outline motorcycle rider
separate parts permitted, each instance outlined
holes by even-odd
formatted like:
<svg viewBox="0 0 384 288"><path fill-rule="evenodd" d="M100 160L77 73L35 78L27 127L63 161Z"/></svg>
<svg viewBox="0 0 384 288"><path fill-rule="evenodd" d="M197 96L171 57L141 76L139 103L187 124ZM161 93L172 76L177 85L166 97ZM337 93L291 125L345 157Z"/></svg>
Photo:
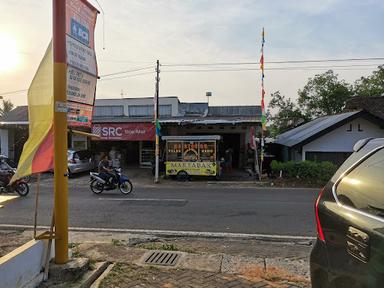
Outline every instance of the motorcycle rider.
<svg viewBox="0 0 384 288"><path fill-rule="evenodd" d="M111 185L114 174L112 174L113 170L110 168L108 156L109 155L105 154L101 157L101 159L98 165L98 169L99 175L102 179L106 181L106 185Z"/></svg>

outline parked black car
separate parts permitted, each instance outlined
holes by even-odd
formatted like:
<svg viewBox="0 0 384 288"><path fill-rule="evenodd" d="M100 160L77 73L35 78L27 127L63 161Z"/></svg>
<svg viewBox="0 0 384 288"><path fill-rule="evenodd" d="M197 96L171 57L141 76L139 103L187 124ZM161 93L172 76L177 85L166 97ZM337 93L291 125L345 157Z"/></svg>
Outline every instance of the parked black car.
<svg viewBox="0 0 384 288"><path fill-rule="evenodd" d="M323 287L352 288L356 287L363 288L384 287L384 138L378 139L364 139L356 143L353 154L346 160L333 177L320 193L315 204L315 209L318 237L311 253L310 262L311 279L313 288Z"/></svg>

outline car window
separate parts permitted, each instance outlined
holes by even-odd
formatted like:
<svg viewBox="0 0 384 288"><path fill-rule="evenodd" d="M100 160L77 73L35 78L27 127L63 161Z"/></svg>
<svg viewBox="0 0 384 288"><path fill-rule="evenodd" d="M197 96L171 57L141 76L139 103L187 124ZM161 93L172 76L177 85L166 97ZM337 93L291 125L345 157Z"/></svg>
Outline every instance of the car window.
<svg viewBox="0 0 384 288"><path fill-rule="evenodd" d="M367 212L374 215L384 217L384 149L381 149L372 155L363 162L344 177L339 184L336 191L338 199L342 204Z"/></svg>
<svg viewBox="0 0 384 288"><path fill-rule="evenodd" d="M76 152L76 153L80 159L81 160L86 160L90 158L91 157L91 153L89 151L85 150L84 151L80 151Z"/></svg>

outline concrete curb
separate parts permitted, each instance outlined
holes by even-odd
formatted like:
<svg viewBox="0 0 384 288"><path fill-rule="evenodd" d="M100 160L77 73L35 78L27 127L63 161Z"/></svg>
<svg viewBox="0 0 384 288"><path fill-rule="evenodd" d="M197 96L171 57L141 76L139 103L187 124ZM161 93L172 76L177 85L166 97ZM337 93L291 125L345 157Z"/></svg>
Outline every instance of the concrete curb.
<svg viewBox="0 0 384 288"><path fill-rule="evenodd" d="M115 265L115 263L111 263L113 264L109 264L103 272L93 283L90 287L91 288L98 288L100 285L103 279L108 275Z"/></svg>
<svg viewBox="0 0 384 288"><path fill-rule="evenodd" d="M256 240L273 241L288 242L311 241L316 239L316 237L299 235L282 235L260 234L235 233L213 232L185 231L159 230L131 229L98 228L70 227L68 231L81 232L85 232L118 233L123 233L159 236L164 237L188 237L201 238L244 239ZM28 230L33 229L33 225L0 224L0 229L24 229ZM49 229L49 226L38 226L38 229Z"/></svg>
<svg viewBox="0 0 384 288"><path fill-rule="evenodd" d="M108 262L102 262L101 265L98 266L82 283L79 288L87 288L92 287L94 282L101 276L110 265L110 263Z"/></svg>

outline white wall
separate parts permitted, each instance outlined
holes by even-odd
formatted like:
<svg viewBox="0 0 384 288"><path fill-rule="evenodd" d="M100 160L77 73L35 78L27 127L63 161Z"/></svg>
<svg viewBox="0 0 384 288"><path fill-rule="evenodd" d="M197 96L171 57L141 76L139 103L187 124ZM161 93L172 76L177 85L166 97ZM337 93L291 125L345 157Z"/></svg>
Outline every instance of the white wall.
<svg viewBox="0 0 384 288"><path fill-rule="evenodd" d="M44 267L48 244L48 240L32 240L14 250L10 253L0 258L0 288L19 287L36 287L41 283L43 274L41 272ZM54 256L54 241L51 247L52 248L50 258L51 260Z"/></svg>
<svg viewBox="0 0 384 288"><path fill-rule="evenodd" d="M149 97L144 97L146 98L134 98L112 99L96 99L95 104L95 106L124 106L124 115L129 117L128 113L129 109L128 107L134 105L153 105L153 98ZM159 104L162 105L171 105L172 107L172 117L173 117L179 116L179 112L178 109L179 102L177 97L160 97L159 100Z"/></svg>
<svg viewBox="0 0 384 288"><path fill-rule="evenodd" d="M384 129L382 129L377 125L369 121L362 118L358 118L326 134L303 146L303 160L305 160L305 152L352 152L354 144L359 140L366 138L373 137L377 138L384 137ZM348 132L347 130L350 128L350 124L352 124L352 131ZM360 124L360 128L364 131L358 131L358 124Z"/></svg>
<svg viewBox="0 0 384 288"><path fill-rule="evenodd" d="M4 129L0 129L0 154L4 155L8 157L9 155L9 143L8 134L8 130Z"/></svg>

